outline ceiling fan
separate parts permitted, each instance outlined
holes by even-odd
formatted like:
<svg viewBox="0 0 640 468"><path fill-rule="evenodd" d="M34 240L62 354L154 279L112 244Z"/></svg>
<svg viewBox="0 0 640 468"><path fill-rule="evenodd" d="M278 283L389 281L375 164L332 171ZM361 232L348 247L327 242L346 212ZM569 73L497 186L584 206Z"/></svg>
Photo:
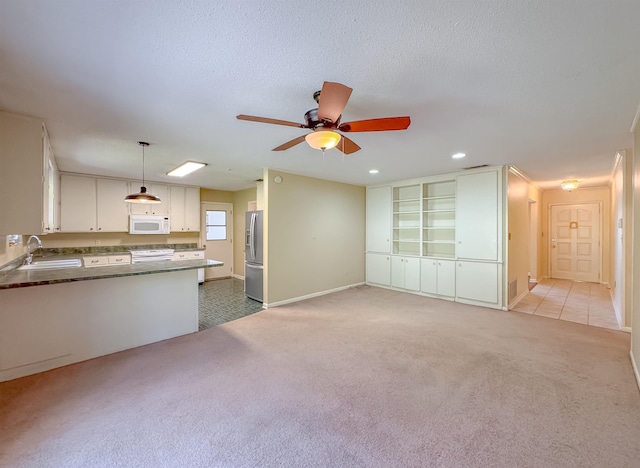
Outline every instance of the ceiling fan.
<svg viewBox="0 0 640 468"><path fill-rule="evenodd" d="M355 142L337 132L363 132L401 130L407 129L411 122L409 116L380 118L340 123L341 114L353 90L343 84L325 81L321 90L314 93L314 100L318 103L318 107L305 112L305 124L290 121L240 114L236 119L310 129L314 132L289 141L273 149L273 151L281 151L286 150L306 140L310 146L323 151L335 147L345 154L351 154L361 149Z"/></svg>

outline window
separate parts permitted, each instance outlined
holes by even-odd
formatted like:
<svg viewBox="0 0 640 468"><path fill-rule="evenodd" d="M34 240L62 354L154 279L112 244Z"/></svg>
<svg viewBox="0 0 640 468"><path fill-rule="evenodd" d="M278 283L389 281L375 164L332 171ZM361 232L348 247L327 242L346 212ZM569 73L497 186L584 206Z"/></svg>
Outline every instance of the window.
<svg viewBox="0 0 640 468"><path fill-rule="evenodd" d="M225 210L206 210L206 215L205 219L206 227L206 241L215 240L227 240L227 214Z"/></svg>

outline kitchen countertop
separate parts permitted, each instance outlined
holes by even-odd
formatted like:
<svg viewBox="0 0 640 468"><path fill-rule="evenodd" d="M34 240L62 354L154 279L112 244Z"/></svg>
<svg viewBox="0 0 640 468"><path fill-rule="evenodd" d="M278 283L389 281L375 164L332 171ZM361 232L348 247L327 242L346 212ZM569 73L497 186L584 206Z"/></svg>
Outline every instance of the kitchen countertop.
<svg viewBox="0 0 640 468"><path fill-rule="evenodd" d="M164 261L97 267L82 267L41 270L20 270L16 269L0 272L0 290L69 282L81 281L139 275L143 275L222 266L223 262L205 259L195 259L197 260ZM81 258L83 255L74 255L73 258ZM59 255L54 258L64 258ZM55 257L47 257L51 260Z"/></svg>

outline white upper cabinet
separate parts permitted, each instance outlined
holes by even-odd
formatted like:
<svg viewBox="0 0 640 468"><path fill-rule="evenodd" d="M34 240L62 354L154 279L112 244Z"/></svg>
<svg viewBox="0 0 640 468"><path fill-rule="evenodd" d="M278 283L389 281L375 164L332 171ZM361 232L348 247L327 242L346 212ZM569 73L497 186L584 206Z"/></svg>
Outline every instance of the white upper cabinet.
<svg viewBox="0 0 640 468"><path fill-rule="evenodd" d="M95 232L97 229L97 204L96 179L92 177L86 177L67 174L61 174L61 232Z"/></svg>
<svg viewBox="0 0 640 468"><path fill-rule="evenodd" d="M497 170L470 174L460 175L457 178L456 214L457 257L463 259L494 261L499 261L499 246L501 219L499 211L499 179Z"/></svg>
<svg viewBox="0 0 640 468"><path fill-rule="evenodd" d="M37 234L54 232L57 226L55 208L58 204L57 175L49 170L56 167L47 132L41 120L25 116L0 111L0 201L0 234Z"/></svg>
<svg viewBox="0 0 640 468"><path fill-rule="evenodd" d="M97 178L97 230L100 232L124 232L128 231L128 220L129 208L128 203L123 200L128 195L129 185L126 180L110 179Z"/></svg>
<svg viewBox="0 0 640 468"><path fill-rule="evenodd" d="M170 206L171 232L198 232L200 229L200 189L196 187L170 186Z"/></svg>
<svg viewBox="0 0 640 468"><path fill-rule="evenodd" d="M392 190L390 186L368 188L366 195L366 251L371 252L390 253L391 245L390 241L391 229L391 206Z"/></svg>
<svg viewBox="0 0 640 468"><path fill-rule="evenodd" d="M168 216L170 213L170 192L169 185L145 182L147 190L147 192L160 198L161 203L157 204L131 203L130 206L130 214L155 215ZM138 193L143 183L139 181L137 182L130 182L130 193Z"/></svg>

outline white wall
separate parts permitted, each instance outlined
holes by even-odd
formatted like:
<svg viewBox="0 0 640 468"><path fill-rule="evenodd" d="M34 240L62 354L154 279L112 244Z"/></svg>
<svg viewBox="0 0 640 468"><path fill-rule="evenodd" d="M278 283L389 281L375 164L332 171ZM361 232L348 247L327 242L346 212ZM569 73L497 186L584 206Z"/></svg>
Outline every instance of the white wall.
<svg viewBox="0 0 640 468"><path fill-rule="evenodd" d="M633 265L631 275L631 280L627 283L633 286L636 278L640 278L640 127L636 125L633 131L633 210L632 217L633 221L632 258ZM633 288L631 302L631 325L632 329L631 334L631 355L634 365L634 370L640 387L640 375L638 372L638 364L640 364L640 287Z"/></svg>
<svg viewBox="0 0 640 468"><path fill-rule="evenodd" d="M265 171L264 182L265 226L265 304L271 305L365 282L365 187L350 185L296 175L270 169ZM283 178L280 184L274 182L275 175Z"/></svg>

